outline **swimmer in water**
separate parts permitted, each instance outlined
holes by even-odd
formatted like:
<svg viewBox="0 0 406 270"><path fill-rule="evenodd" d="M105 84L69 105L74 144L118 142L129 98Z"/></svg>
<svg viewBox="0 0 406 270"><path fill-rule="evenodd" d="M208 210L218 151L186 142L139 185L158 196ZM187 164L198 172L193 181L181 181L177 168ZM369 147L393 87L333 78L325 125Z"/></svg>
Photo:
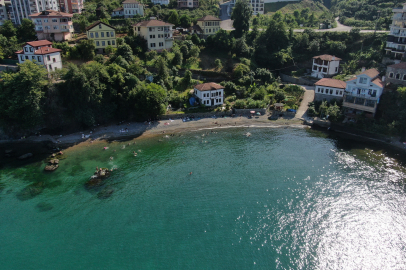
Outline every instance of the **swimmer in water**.
<svg viewBox="0 0 406 270"><path fill-rule="evenodd" d="M110 160L113 160L113 157L111 155Z"/></svg>
<svg viewBox="0 0 406 270"><path fill-rule="evenodd" d="M192 172L190 172L190 175L192 175Z"/></svg>

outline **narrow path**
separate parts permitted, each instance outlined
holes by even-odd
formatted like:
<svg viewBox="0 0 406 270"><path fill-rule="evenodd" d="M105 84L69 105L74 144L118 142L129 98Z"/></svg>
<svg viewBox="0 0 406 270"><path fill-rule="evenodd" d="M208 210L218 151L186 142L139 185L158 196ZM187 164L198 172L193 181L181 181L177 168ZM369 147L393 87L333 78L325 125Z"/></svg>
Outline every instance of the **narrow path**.
<svg viewBox="0 0 406 270"><path fill-rule="evenodd" d="M315 87L314 86L300 85L305 91L303 99L299 108L296 113L295 118L306 120L307 116L308 103L313 101L314 99L315 94L314 91Z"/></svg>

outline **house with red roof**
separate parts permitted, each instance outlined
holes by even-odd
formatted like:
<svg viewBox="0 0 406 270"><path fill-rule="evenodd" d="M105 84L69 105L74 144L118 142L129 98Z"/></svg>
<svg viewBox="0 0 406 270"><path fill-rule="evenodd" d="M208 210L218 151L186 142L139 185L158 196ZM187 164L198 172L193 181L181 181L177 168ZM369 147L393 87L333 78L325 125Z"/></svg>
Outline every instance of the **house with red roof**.
<svg viewBox="0 0 406 270"><path fill-rule="evenodd" d="M31 61L35 61L37 64L42 65L48 70L48 72L57 70L58 69L62 69L61 52L63 50L52 48L52 42L45 40L40 40L38 41L27 42L24 46L22 50L16 52L20 64L28 60Z"/></svg>
<svg viewBox="0 0 406 270"><path fill-rule="evenodd" d="M325 101L324 100L330 101L334 99L338 100L342 100L343 98L344 92L346 88L346 82L339 80L328 78L323 78L315 83L315 100Z"/></svg>
<svg viewBox="0 0 406 270"><path fill-rule="evenodd" d="M351 79L346 82L346 89L344 95L343 106L345 109L347 114L351 114L355 115L358 114L365 113L366 116L371 117L375 115L377 107L385 85L381 78L379 76L379 71L375 69L368 69L370 70L365 70L354 78Z"/></svg>
<svg viewBox="0 0 406 270"><path fill-rule="evenodd" d="M72 20L73 14L71 14L53 10L46 10L41 12L29 15L29 16L35 25L35 29L37 36L39 40L45 39L55 41L63 41L71 39L74 31Z"/></svg>
<svg viewBox="0 0 406 270"><path fill-rule="evenodd" d="M210 83L206 83L195 85L194 88L194 94L200 104L202 104L206 106L211 106L222 105L224 101L224 87L218 84L213 82L208 82Z"/></svg>
<svg viewBox="0 0 406 270"><path fill-rule="evenodd" d="M333 75L338 73L340 61L343 60L339 58L331 55L328 55L324 54L326 55L321 55L313 57L312 70L311 76L317 78L332 77Z"/></svg>
<svg viewBox="0 0 406 270"><path fill-rule="evenodd" d="M134 29L134 33L140 36L147 40L148 50L154 50L161 51L164 49L168 50L172 48L173 42L173 26L175 25L162 21L158 20L155 18L151 17L150 20L144 21L139 22L133 25Z"/></svg>
<svg viewBox="0 0 406 270"><path fill-rule="evenodd" d="M386 74L387 82L390 83L398 85L402 85L406 86L406 62L402 62L400 63L388 66Z"/></svg>

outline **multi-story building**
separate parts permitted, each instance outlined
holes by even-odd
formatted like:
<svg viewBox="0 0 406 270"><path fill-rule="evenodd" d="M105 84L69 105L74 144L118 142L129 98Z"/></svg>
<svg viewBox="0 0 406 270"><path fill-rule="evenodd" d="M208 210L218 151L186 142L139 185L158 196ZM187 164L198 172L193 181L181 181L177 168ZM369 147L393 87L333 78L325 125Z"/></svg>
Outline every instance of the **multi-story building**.
<svg viewBox="0 0 406 270"><path fill-rule="evenodd" d="M122 3L124 7L120 7L114 10L113 9L112 17L122 16L125 18L131 18L138 15L140 16L144 16L144 9L143 4L135 0L126 0Z"/></svg>
<svg viewBox="0 0 406 270"><path fill-rule="evenodd" d="M376 114L377 105L382 94L384 86L384 83L379 76L379 71L375 69L369 69L361 73L354 78L347 81L346 84L346 89L344 95L344 99L343 106L346 110L346 114L350 114L354 115L364 113L367 117L372 117Z"/></svg>
<svg viewBox="0 0 406 270"><path fill-rule="evenodd" d="M390 83L398 85L402 85L406 86L406 62L402 62L400 63L388 66L387 69L386 74L387 82Z"/></svg>
<svg viewBox="0 0 406 270"><path fill-rule="evenodd" d="M108 46L116 47L116 37L115 28L109 25L99 21L98 21L86 28L86 31L88 39L90 39L94 41L96 49L97 49L99 53L103 53L105 52L105 48Z"/></svg>
<svg viewBox="0 0 406 270"><path fill-rule="evenodd" d="M263 14L264 14L264 0L248 0L248 2L250 5L252 9L252 15ZM230 17L237 0L231 0L230 3L227 8L227 12Z"/></svg>
<svg viewBox="0 0 406 270"><path fill-rule="evenodd" d="M330 101L334 99L341 100L343 99L343 95L346 88L346 82L339 80L328 78L322 78L322 79L316 82L315 85L315 100L319 100L323 101L326 100Z"/></svg>
<svg viewBox="0 0 406 270"><path fill-rule="evenodd" d="M23 63L28 60L35 61L39 64L44 66L48 71L48 72L57 70L58 69L62 69L61 52L63 50L52 48L52 43L47 40L40 40L38 41L27 42L23 47L23 50L17 51L16 53L18 56L19 63Z"/></svg>
<svg viewBox="0 0 406 270"><path fill-rule="evenodd" d="M204 105L207 106L214 106L223 104L224 100L224 87L216 83L212 82L209 83L199 84L194 87L194 94L197 99L198 99L199 103Z"/></svg>
<svg viewBox="0 0 406 270"><path fill-rule="evenodd" d="M175 25L152 18L147 21L142 21L138 23L133 25L135 33L141 36L147 40L148 48L150 50L155 50L160 51L164 49L168 50L172 48L173 42L173 31L172 27Z"/></svg>
<svg viewBox="0 0 406 270"><path fill-rule="evenodd" d="M319 78L330 77L338 72L340 61L341 59L337 57L330 55L319 55L321 56L317 56L313 57L312 71L311 75L312 77Z"/></svg>
<svg viewBox="0 0 406 270"><path fill-rule="evenodd" d="M211 15L208 15L201 18L197 19L197 24L190 28L191 33L194 33L202 35L204 37L206 37L210 35L214 35L216 33L220 30L220 24L221 20Z"/></svg>
<svg viewBox="0 0 406 270"><path fill-rule="evenodd" d="M24 18L30 19L30 15L34 14L39 13L46 10L52 10L59 11L58 1L56 0L11 0L11 7L10 18L14 24L20 24Z"/></svg>
<svg viewBox="0 0 406 270"><path fill-rule="evenodd" d="M394 59L395 63L399 63L402 58L404 58L405 53L406 49L406 3L404 3L402 9L393 9L394 14L392 18L392 23L390 26L390 32L387 38L386 46L385 51L386 51L386 55Z"/></svg>
<svg viewBox="0 0 406 270"><path fill-rule="evenodd" d="M152 3L156 5L158 4L161 5L169 5L169 2L171 1L167 0L151 0Z"/></svg>
<svg viewBox="0 0 406 270"><path fill-rule="evenodd" d="M51 10L47 10L39 13L36 13L29 16L34 23L38 39L44 39L58 41L63 41L72 39L73 28L72 19L73 15L72 14Z"/></svg>
<svg viewBox="0 0 406 270"><path fill-rule="evenodd" d="M4 21L9 20L11 19L9 13L10 15L11 9L11 4L10 0L0 0L0 25L3 25Z"/></svg>
<svg viewBox="0 0 406 270"><path fill-rule="evenodd" d="M199 6L199 1L197 0L179 0L177 1L178 3L178 8L198 8Z"/></svg>
<svg viewBox="0 0 406 270"><path fill-rule="evenodd" d="M72 14L75 13L81 13L84 8L84 0L58 0L59 4L59 10L63 12Z"/></svg>

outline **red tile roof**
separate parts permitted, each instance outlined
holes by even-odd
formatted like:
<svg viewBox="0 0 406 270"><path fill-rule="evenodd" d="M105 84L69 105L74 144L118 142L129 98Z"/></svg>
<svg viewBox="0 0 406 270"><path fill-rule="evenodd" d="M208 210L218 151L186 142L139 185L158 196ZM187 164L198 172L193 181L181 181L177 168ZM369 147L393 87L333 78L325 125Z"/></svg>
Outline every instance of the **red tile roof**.
<svg viewBox="0 0 406 270"><path fill-rule="evenodd" d="M322 79L316 82L315 85L322 86L337 88L344 89L346 88L346 82L339 80L327 78L322 78Z"/></svg>
<svg viewBox="0 0 406 270"><path fill-rule="evenodd" d="M113 27L105 23L100 21L96 21L96 22L87 27L86 28L87 31L91 29L100 24L103 24L113 29L115 29L115 27Z"/></svg>
<svg viewBox="0 0 406 270"><path fill-rule="evenodd" d="M119 7L113 10L114 11L120 11L124 9L123 7Z"/></svg>
<svg viewBox="0 0 406 270"><path fill-rule="evenodd" d="M207 83L195 85L195 87L194 88L200 91L206 91L215 90L224 89L224 87L216 83L212 82L208 83Z"/></svg>
<svg viewBox="0 0 406 270"><path fill-rule="evenodd" d="M136 0L124 0L126 1L122 2L122 4L131 3L141 4Z"/></svg>
<svg viewBox="0 0 406 270"><path fill-rule="evenodd" d="M338 60L342 60L343 59L330 55L328 55L324 54L326 55L321 55L313 57L313 59L319 59L327 61L333 61L333 57L335 57L334 61Z"/></svg>
<svg viewBox="0 0 406 270"><path fill-rule="evenodd" d="M47 10L45 11L41 11L43 12L35 13L28 16L31 17L49 17L47 16L56 17L73 17L73 14L65 13L53 10ZM49 13L47 15L43 14L45 13Z"/></svg>
<svg viewBox="0 0 406 270"><path fill-rule="evenodd" d="M197 21L221 21L220 19L215 17L211 15L207 15L201 18L197 19Z"/></svg>
<svg viewBox="0 0 406 270"><path fill-rule="evenodd" d="M406 62L402 62L400 63L387 66L393 68L406 69Z"/></svg>
<svg viewBox="0 0 406 270"><path fill-rule="evenodd" d="M44 55L53 53L57 52L61 52L63 50L54 48L48 47L42 47L40 48L34 52L34 55ZM22 50L15 52L17 54L24 54L24 51Z"/></svg>
<svg viewBox="0 0 406 270"><path fill-rule="evenodd" d="M132 25L136 27L143 26L149 27L158 26L174 26L174 25L163 21L157 20L147 20L149 21L145 21L137 22L139 23Z"/></svg>
<svg viewBox="0 0 406 270"><path fill-rule="evenodd" d="M359 74L360 75L366 75L372 79L378 76L379 75L379 71L373 68L374 69L369 69Z"/></svg>
<svg viewBox="0 0 406 270"><path fill-rule="evenodd" d="M51 42L47 40L37 40L39 41L35 41L27 42L25 43L33 47L45 46L52 45L52 42Z"/></svg>
<svg viewBox="0 0 406 270"><path fill-rule="evenodd" d="M379 87L383 88L384 86L384 82L381 82L383 81L379 78L377 78L371 82L373 83Z"/></svg>

